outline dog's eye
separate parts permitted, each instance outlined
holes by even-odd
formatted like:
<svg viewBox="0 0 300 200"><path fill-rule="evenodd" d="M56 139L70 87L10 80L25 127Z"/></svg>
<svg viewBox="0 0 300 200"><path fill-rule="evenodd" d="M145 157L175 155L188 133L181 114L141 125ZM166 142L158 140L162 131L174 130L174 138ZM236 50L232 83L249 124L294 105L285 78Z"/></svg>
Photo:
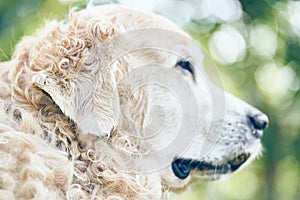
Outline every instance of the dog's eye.
<svg viewBox="0 0 300 200"><path fill-rule="evenodd" d="M179 60L176 64L175 66L178 67L176 66L180 67L180 68L190 72L192 76L194 81L195 81L195 75L193 67L189 61L185 60Z"/></svg>

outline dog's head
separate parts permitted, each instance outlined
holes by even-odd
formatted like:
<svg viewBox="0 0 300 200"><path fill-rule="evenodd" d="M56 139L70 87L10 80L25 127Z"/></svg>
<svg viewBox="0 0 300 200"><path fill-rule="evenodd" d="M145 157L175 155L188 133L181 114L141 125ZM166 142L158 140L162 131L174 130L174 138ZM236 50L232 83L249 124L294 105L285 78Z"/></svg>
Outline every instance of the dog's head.
<svg viewBox="0 0 300 200"><path fill-rule="evenodd" d="M72 119L78 126L81 134L93 134L104 140L110 141L117 137L115 148L128 162L122 165L124 170L132 170L136 172L148 172L157 170L164 181L173 186L179 186L189 181L193 177L215 178L235 171L248 163L260 153L261 149L260 139L268 122L266 115L242 101L212 85L203 71L202 52L192 39L178 27L167 19L156 15L118 6L102 6L76 12L71 12L68 23L50 23L27 47L30 53L28 54L32 77L31 82L50 96L64 114Z"/></svg>

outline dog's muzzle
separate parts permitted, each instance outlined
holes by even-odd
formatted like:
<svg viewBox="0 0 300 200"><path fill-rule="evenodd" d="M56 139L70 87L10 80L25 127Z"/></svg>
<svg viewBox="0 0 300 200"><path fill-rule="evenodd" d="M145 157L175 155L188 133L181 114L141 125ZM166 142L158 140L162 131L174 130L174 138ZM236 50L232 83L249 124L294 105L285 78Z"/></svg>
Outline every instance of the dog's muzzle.
<svg viewBox="0 0 300 200"><path fill-rule="evenodd" d="M238 169L247 161L251 154L248 152L244 152L233 155L220 163L214 163L203 160L188 159L180 157L174 159L171 166L173 171L174 175L180 179L184 179L188 177L191 171L195 171L207 175L212 175L216 174L221 175L236 171ZM251 131L252 136L256 138L256 139L260 139L262 135L268 124L268 118L265 114L261 113L257 113L252 115L248 114L247 116L247 123Z"/></svg>

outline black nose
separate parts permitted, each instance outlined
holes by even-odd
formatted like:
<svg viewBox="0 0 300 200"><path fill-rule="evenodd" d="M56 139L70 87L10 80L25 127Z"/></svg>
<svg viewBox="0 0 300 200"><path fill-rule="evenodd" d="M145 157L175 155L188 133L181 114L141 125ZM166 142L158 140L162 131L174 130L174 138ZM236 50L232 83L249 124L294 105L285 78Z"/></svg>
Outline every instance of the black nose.
<svg viewBox="0 0 300 200"><path fill-rule="evenodd" d="M265 130L267 126L269 121L267 116L264 114L256 114L254 115L248 115L248 117L250 124L256 133L258 132L256 131L261 131Z"/></svg>

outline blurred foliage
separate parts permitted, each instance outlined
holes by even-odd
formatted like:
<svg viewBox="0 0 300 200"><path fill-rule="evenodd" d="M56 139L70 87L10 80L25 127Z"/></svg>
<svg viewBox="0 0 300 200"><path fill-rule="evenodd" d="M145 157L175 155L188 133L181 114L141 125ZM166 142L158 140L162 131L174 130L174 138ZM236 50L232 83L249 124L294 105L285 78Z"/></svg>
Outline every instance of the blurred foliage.
<svg viewBox="0 0 300 200"><path fill-rule="evenodd" d="M243 17L239 20L226 23L216 22L211 22L203 20L194 21L186 27L187 31L198 40L209 54L209 44L213 34L222 29L224 25L233 27L240 32L246 42L246 50L241 59L229 64L215 61L222 77L226 89L268 114L270 121L269 127L263 138L264 151L262 157L246 169L229 178L209 183L194 183L189 190L179 195L180 199L234 200L248 199L285 200L300 199L300 99L299 88L300 66L300 33L291 24L292 20L289 16L288 10L294 8L290 1L262 0L240 0L240 4L243 10ZM37 28L43 25L47 19L63 19L67 14L69 8L75 6L83 6L85 2L81 1L32 0L28 1L16 0L0 0L0 61L9 60L15 45L23 36L33 34ZM258 49L254 40L261 36L255 34L260 32L269 34L259 42ZM271 45L270 54L264 55L264 45ZM205 60L207 66L215 65L208 56ZM272 44L268 44L271 38L275 38ZM250 36L252 31L255 36Z"/></svg>

